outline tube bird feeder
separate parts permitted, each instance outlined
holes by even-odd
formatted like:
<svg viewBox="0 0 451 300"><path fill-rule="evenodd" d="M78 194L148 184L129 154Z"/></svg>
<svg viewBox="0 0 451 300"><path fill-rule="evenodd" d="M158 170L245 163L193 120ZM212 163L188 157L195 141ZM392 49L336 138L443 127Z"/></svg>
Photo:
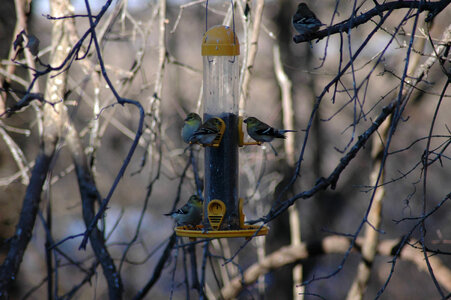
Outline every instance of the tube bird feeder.
<svg viewBox="0 0 451 300"><path fill-rule="evenodd" d="M210 224L207 220L209 211L220 213L218 203L209 203L216 198L225 204L225 210L220 227L214 226L220 229L239 229L238 196L238 102L239 67L238 56L240 52L238 39L231 28L219 25L213 27L204 34L202 46L203 69L204 120L214 117L219 117L224 121L226 128L219 147L205 147L205 174L204 223Z"/></svg>
<svg viewBox="0 0 451 300"><path fill-rule="evenodd" d="M213 118L220 118L222 122L221 135L219 141L205 147L205 173L203 219L202 224L193 229L176 227L176 235L192 237L251 237L255 235L266 235L269 229L265 226L249 225L244 224L244 215L242 210L243 200L239 198L239 166L238 147L242 146L241 125L238 115L239 87L239 63L240 45L234 30L227 26L218 25L211 28L204 34L202 42L203 70L203 121Z"/></svg>

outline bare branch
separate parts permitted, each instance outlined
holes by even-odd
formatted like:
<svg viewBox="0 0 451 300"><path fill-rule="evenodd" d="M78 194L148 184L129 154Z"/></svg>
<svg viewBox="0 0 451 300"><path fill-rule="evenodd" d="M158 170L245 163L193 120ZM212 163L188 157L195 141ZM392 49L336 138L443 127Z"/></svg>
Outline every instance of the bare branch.
<svg viewBox="0 0 451 300"><path fill-rule="evenodd" d="M234 299L246 286L250 285L256 281L258 277L286 265L319 255L336 254L342 254L346 252L350 245L350 239L339 236L329 236L318 242L302 243L299 245L292 245L283 247L268 255L263 261L253 264L244 271L244 277L238 276L231 280L230 284L222 288L221 292L225 299ZM438 270L437 277L441 284L451 291L451 270L443 264L443 263L438 257L431 258L434 269ZM422 253L410 247L404 247L401 252L400 258L413 263L424 271L427 270ZM386 240L381 242L377 249L377 254L391 257L399 246L399 240ZM359 249L364 242L363 239L357 239L357 245Z"/></svg>
<svg viewBox="0 0 451 300"><path fill-rule="evenodd" d="M46 178L43 174L47 174L53 156L53 152L48 154L41 149L35 161L35 166L33 169L28 187L24 199L20 216L15 235L11 238L10 246L7 257L0 268L0 297L4 297L8 298L9 290L11 283L15 280L27 246L31 238L38 209L43 185Z"/></svg>
<svg viewBox="0 0 451 300"><path fill-rule="evenodd" d="M152 276L143 288L140 290L138 292L133 298L133 300L137 300L142 299L146 296L148 292L153 286L159 278L164 267L174 246L177 239L175 232L169 239L169 241L160 258L155 268Z"/></svg>
<svg viewBox="0 0 451 300"><path fill-rule="evenodd" d="M308 35L297 35L293 37L293 42L298 43L319 39L338 33L347 32L356 27L369 21L374 17L379 16L386 11L392 11L396 9L409 8L414 8L418 9L418 12L429 11L430 15L428 16L427 21L430 21L448 5L451 1L449 0L443 0L432 2L417 1L395 1L383 3L378 5L374 8L358 16L354 16L349 19L334 25L328 27L315 33Z"/></svg>
<svg viewBox="0 0 451 300"><path fill-rule="evenodd" d="M252 25L252 34L250 38L246 43L247 51L246 50L247 57L246 57L242 67L240 97L239 108L243 112L245 103L248 97L250 80L251 80L252 70L254 67L255 60L258 48L258 44L259 36L264 5L264 0L257 0L256 3L256 7L253 14L254 16L253 20L248 17L249 21Z"/></svg>
<svg viewBox="0 0 451 300"><path fill-rule="evenodd" d="M262 221L266 223L272 220L284 211L298 199L306 199L311 197L319 191L327 188L330 186L334 190L341 173L362 148L371 136L379 127L382 123L398 106L398 100L394 99L390 104L382 108L382 111L367 130L359 136L357 141L351 149L342 157L337 165L327 178L320 178L316 183L314 187L309 190L299 193L290 199L282 203L277 207L273 208L266 217L257 220L249 221L250 224L256 223ZM411 84L404 89L401 95L403 101L409 98L415 86L419 84L432 66L441 56L448 47L447 45L451 40L451 25L445 31L442 38L442 42L437 45L434 51L435 55L427 59L416 71L412 78ZM301 158L298 163L302 162Z"/></svg>

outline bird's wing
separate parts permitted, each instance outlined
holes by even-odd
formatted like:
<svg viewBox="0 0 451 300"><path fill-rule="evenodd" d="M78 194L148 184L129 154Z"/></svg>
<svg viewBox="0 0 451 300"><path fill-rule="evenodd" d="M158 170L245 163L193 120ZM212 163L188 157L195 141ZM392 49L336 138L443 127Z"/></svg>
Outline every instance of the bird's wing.
<svg viewBox="0 0 451 300"><path fill-rule="evenodd" d="M317 18L311 17L302 17L296 20L293 20L294 23L306 25L323 25Z"/></svg>
<svg viewBox="0 0 451 300"><path fill-rule="evenodd" d="M285 131L276 129L272 127L268 127L268 128L257 129L257 131L256 131L259 135L275 137L284 139L286 138L284 134Z"/></svg>
<svg viewBox="0 0 451 300"><path fill-rule="evenodd" d="M203 126L199 128L193 135L197 135L212 134L217 134L218 132L217 128L207 127Z"/></svg>
<svg viewBox="0 0 451 300"><path fill-rule="evenodd" d="M179 209L177 211L178 214L187 214L189 211L190 206L187 204L185 205Z"/></svg>
<svg viewBox="0 0 451 300"><path fill-rule="evenodd" d="M270 136L274 135L275 130L273 130L275 129L269 126L263 126L265 127L258 128L256 129L256 133L260 135L272 135Z"/></svg>
<svg viewBox="0 0 451 300"><path fill-rule="evenodd" d="M184 206L169 213L164 214L164 215L169 216L175 213L176 214L187 214L189 211L190 206L188 203L184 205Z"/></svg>

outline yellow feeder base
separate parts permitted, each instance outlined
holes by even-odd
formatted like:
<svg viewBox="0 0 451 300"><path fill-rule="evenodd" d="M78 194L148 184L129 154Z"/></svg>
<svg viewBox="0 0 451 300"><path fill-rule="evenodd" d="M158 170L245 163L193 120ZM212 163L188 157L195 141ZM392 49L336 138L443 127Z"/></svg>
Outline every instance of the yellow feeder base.
<svg viewBox="0 0 451 300"><path fill-rule="evenodd" d="M267 235L269 230L268 227L264 226L262 227L258 225L244 225L244 227L238 230L212 230L203 232L205 226L201 225L198 225L194 228L186 226L180 226L175 228L176 235L185 237L194 238L229 238L244 237L248 239L255 235L256 236L260 236Z"/></svg>
<svg viewBox="0 0 451 300"><path fill-rule="evenodd" d="M176 235L180 236L189 237L190 239L201 238L224 238L245 237L247 240L253 236L260 236L267 235L269 230L267 226L253 225L248 225L244 224L245 216L243 212L243 204L244 200L240 197L239 202L239 223L240 229L235 230L219 229L226 211L226 206L221 200L215 199L211 200L207 207L208 219L209 220L211 229L205 229L204 225L198 225L194 227L190 226L179 226L175 228Z"/></svg>
<svg viewBox="0 0 451 300"><path fill-rule="evenodd" d="M244 142L244 133L242 129L243 123L243 118L244 117L240 116L238 118L238 137L239 141L238 142L238 146L243 147L241 146L250 145L262 145L262 142L257 141L251 142Z"/></svg>

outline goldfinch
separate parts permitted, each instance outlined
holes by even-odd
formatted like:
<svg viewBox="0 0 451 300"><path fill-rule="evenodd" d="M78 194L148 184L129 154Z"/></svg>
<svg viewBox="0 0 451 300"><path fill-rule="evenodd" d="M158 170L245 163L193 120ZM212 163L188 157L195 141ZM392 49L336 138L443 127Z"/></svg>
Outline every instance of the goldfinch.
<svg viewBox="0 0 451 300"><path fill-rule="evenodd" d="M298 33L302 35L309 34L313 33L318 31L321 26L324 25L308 7L306 3L300 3L297 8L296 12L292 18L292 22L294 27Z"/></svg>
<svg viewBox="0 0 451 300"><path fill-rule="evenodd" d="M171 216L175 221L178 226L189 226L193 227L199 224L202 220L203 202L198 196L192 195L184 206L172 212L165 214L167 216Z"/></svg>
<svg viewBox="0 0 451 300"><path fill-rule="evenodd" d="M198 114L194 113L189 113L186 117L184 121L184 125L182 128L181 134L184 142L189 143L194 133L198 130L202 123L201 117Z"/></svg>
<svg viewBox="0 0 451 300"><path fill-rule="evenodd" d="M297 132L293 130L276 129L270 126L254 117L249 117L243 121L247 124L247 131L249 136L258 142L268 142L277 157L277 152L274 148L270 142L275 138L279 138L286 139L284 133L289 132Z"/></svg>
<svg viewBox="0 0 451 300"><path fill-rule="evenodd" d="M220 132L222 124L221 121L213 117L209 119L202 124L197 131L195 131L189 141L192 143L208 144L212 144Z"/></svg>

